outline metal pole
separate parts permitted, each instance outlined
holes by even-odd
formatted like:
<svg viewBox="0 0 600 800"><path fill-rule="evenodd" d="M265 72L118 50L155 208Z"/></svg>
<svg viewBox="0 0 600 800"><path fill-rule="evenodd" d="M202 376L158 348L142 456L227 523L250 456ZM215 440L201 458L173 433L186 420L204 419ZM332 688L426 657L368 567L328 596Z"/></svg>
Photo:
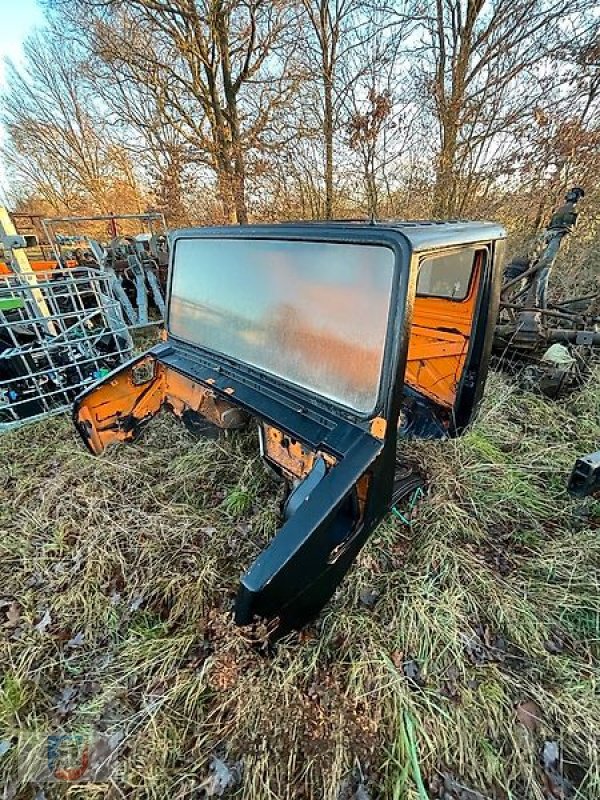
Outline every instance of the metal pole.
<svg viewBox="0 0 600 800"><path fill-rule="evenodd" d="M56 328L51 319L51 314L43 294L39 288L36 275L23 248L11 246L11 238L13 242L18 236L16 229L5 207L0 206L0 241L10 256L10 262L9 266L13 272L21 275L30 287L30 298L37 312L37 316L47 319L44 326L50 335L56 335Z"/></svg>

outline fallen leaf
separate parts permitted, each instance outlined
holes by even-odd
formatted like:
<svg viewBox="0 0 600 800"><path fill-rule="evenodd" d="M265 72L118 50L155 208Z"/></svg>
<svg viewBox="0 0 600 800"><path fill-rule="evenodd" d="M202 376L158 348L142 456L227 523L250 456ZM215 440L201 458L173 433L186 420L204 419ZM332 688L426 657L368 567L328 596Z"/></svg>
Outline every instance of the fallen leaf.
<svg viewBox="0 0 600 800"><path fill-rule="evenodd" d="M90 750L89 766L88 770L91 778L94 782L99 782L107 779L114 766L117 755L122 742L125 737L122 731L117 731L108 736L105 734L96 737Z"/></svg>
<svg viewBox="0 0 600 800"><path fill-rule="evenodd" d="M461 638L470 661L475 665L481 666L487 663L499 662L504 660L506 655L507 644L503 637L498 635L494 635L487 625L477 624L471 634L461 634Z"/></svg>
<svg viewBox="0 0 600 800"><path fill-rule="evenodd" d="M57 711L63 716L68 714L72 711L76 704L76 695L77 693L75 687L71 686L66 686L61 692L60 697L56 705Z"/></svg>
<svg viewBox="0 0 600 800"><path fill-rule="evenodd" d="M317 634L315 628L310 626L308 626L298 631L298 641L301 643L305 643L313 640L317 638ZM340 644L337 645L341 648Z"/></svg>
<svg viewBox="0 0 600 800"><path fill-rule="evenodd" d="M379 597L379 593L377 590L370 587L367 587L361 591L360 596L360 603L367 608L372 609L375 605Z"/></svg>
<svg viewBox="0 0 600 800"><path fill-rule="evenodd" d="M237 763L230 767L220 757L212 756L210 766L210 773L207 778L203 781L199 788L205 792L205 797L222 797L227 790L232 788L239 782L241 769L241 765Z"/></svg>
<svg viewBox="0 0 600 800"><path fill-rule="evenodd" d="M44 580L43 576L39 573L35 573L28 577L24 584L25 588L36 588L40 587L44 585Z"/></svg>
<svg viewBox="0 0 600 800"><path fill-rule="evenodd" d="M540 759L546 776L547 787L552 796L560 800L566 800L572 797L574 792L573 786L569 780L563 775L560 763L560 750L557 741L545 741L542 750Z"/></svg>
<svg viewBox="0 0 600 800"><path fill-rule="evenodd" d="M441 682L441 693L450 699L455 700L460 699L459 681L460 673L456 666L451 665L447 671L445 679Z"/></svg>
<svg viewBox="0 0 600 800"><path fill-rule="evenodd" d="M394 665L397 669L402 669L404 661L404 652L397 650L392 653L391 658Z"/></svg>
<svg viewBox="0 0 600 800"><path fill-rule="evenodd" d="M544 642L544 646L547 652L553 655L557 655L562 653L564 649L564 640L557 633L553 633L549 639Z"/></svg>
<svg viewBox="0 0 600 800"><path fill-rule="evenodd" d="M8 627L16 627L20 620L21 613L21 609L19 605L16 601L10 602L10 604L6 613L7 619L7 623L6 623Z"/></svg>
<svg viewBox="0 0 600 800"><path fill-rule="evenodd" d="M557 742L553 741L545 741L542 750L542 765L546 771L552 770L557 767L559 760L559 747Z"/></svg>
<svg viewBox="0 0 600 800"><path fill-rule="evenodd" d="M101 685L99 682L91 680L85 680L81 685L79 689L80 695L81 696L87 699L96 694L102 689Z"/></svg>
<svg viewBox="0 0 600 800"><path fill-rule="evenodd" d="M485 796L479 792L468 787L463 784L456 778L450 774L444 773L443 777L444 781L443 785L444 797L450 800L486 800Z"/></svg>
<svg viewBox="0 0 600 800"><path fill-rule="evenodd" d="M424 686L425 682L422 676L419 664L413 659L407 659L403 665L403 672L409 683L412 687L420 687Z"/></svg>
<svg viewBox="0 0 600 800"><path fill-rule="evenodd" d="M360 771L355 769L351 775L345 777L339 786L336 796L336 800L371 800L371 796L365 784Z"/></svg>
<svg viewBox="0 0 600 800"><path fill-rule="evenodd" d="M542 720L542 712L538 705L533 701L529 700L518 704L516 708L516 715L518 720L525 728L531 732L534 732L539 726Z"/></svg>
<svg viewBox="0 0 600 800"><path fill-rule="evenodd" d="M46 610L41 620L35 625L35 629L42 634L46 633L46 629L52 624L52 618L50 614L49 610Z"/></svg>

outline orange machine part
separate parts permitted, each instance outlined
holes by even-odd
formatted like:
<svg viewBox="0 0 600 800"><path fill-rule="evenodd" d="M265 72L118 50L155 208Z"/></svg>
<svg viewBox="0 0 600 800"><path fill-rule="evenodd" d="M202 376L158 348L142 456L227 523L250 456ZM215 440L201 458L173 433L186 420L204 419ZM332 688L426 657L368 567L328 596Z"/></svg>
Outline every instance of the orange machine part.
<svg viewBox="0 0 600 800"><path fill-rule="evenodd" d="M475 310L484 251L477 254L468 296L462 302L443 298L419 296L415 298L413 317L410 335L405 382L418 391L446 407L451 408L456 398L457 387L461 377L468 351Z"/></svg>
<svg viewBox="0 0 600 800"><path fill-rule="evenodd" d="M263 431L264 453L266 459L277 464L289 479L304 478L312 469L317 458L321 455L329 468L336 463L336 459L331 455L318 451L316 452L305 448L302 443L290 437L276 427L263 423L262 427Z"/></svg>
<svg viewBox="0 0 600 800"><path fill-rule="evenodd" d="M198 412L212 423L224 429L239 426L241 412L237 407L219 397L209 388L188 379L176 372L163 366L151 356L147 356L134 364L128 369L101 383L84 398L79 405L77 413L78 425L87 432L88 441L93 452L100 453L109 444L119 441L132 441L140 424L147 421L166 404L178 417L190 409Z"/></svg>
<svg viewBox="0 0 600 800"><path fill-rule="evenodd" d="M289 437L283 432L272 426L263 423L263 435L265 458L279 465L287 476L291 478L302 478L312 469L315 459L315 453L305 449L301 443Z"/></svg>
<svg viewBox="0 0 600 800"><path fill-rule="evenodd" d="M30 266L34 272L50 272L56 269L58 267L56 260L39 260L35 261L30 261ZM5 262L0 261L0 275L10 275L14 273ZM65 263L68 268L73 268L77 266L77 262L73 260L70 260Z"/></svg>
<svg viewBox="0 0 600 800"><path fill-rule="evenodd" d="M159 363L150 355L134 364L127 370L99 385L82 400L77 410L77 421L93 452L99 455L110 443L132 441L140 424L150 419L165 405L179 418L189 409L196 411L215 425L224 429L239 427L245 412L217 395L211 388L193 381ZM317 457L322 456L330 468L337 460L327 453L313 452L275 427L263 423L265 456L280 467L283 473L291 479L305 477L312 468Z"/></svg>
<svg viewBox="0 0 600 800"><path fill-rule="evenodd" d="M77 413L77 421L80 427L86 431L89 445L94 453L99 454L108 444L119 441L131 441L135 435L135 428L130 425L131 419L146 420L155 415L160 409L165 397L164 387L165 383L164 370L152 357L147 357L134 365L128 370L108 379L90 392L80 403ZM144 368L148 371L149 379L143 382L138 382L136 377Z"/></svg>

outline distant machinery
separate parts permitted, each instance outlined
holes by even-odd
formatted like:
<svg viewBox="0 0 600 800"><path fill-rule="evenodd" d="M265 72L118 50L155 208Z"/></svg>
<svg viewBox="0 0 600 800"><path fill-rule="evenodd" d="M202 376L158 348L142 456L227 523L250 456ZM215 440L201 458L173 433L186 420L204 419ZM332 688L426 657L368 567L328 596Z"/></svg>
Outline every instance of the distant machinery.
<svg viewBox="0 0 600 800"><path fill-rule="evenodd" d="M584 297L578 297L552 304L548 298L548 285L562 243L575 227L578 215L577 204L585 195L584 189L573 187L566 195L564 204L554 212L548 225L528 255L515 257L505 268L504 281L500 301L500 315L495 334L494 351L506 360L524 363L526 380L530 388L537 388L548 396L557 397L562 390L571 388L578 383L595 354L600 354L600 291Z"/></svg>
<svg viewBox="0 0 600 800"><path fill-rule="evenodd" d="M68 409L78 393L131 358L133 351L133 343L111 274L94 264L85 265L69 258L57 259L42 251L42 258L30 261L27 252L41 254L36 233L19 234L7 210L0 207L0 242L3 258L0 274L0 431Z"/></svg>
<svg viewBox="0 0 600 800"><path fill-rule="evenodd" d="M96 267L106 273L116 296L121 304L126 319L131 328L162 322L165 308L164 294L168 261L168 246L164 215L157 212L148 212L143 214L103 215L83 217L57 217L43 220L42 226L57 263ZM97 229L104 224L107 238L89 233L92 227ZM143 232L122 233L120 229L126 226L129 230L142 228Z"/></svg>

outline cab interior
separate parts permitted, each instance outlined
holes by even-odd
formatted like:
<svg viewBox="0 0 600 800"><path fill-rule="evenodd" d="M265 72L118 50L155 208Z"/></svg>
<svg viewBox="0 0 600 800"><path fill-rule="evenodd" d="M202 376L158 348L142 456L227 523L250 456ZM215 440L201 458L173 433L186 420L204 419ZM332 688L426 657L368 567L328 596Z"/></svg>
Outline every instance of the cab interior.
<svg viewBox="0 0 600 800"><path fill-rule="evenodd" d="M410 335L405 382L416 391L446 409L451 410L454 404L467 357L476 312L480 280L487 253L486 248L475 245L416 255L417 284Z"/></svg>

